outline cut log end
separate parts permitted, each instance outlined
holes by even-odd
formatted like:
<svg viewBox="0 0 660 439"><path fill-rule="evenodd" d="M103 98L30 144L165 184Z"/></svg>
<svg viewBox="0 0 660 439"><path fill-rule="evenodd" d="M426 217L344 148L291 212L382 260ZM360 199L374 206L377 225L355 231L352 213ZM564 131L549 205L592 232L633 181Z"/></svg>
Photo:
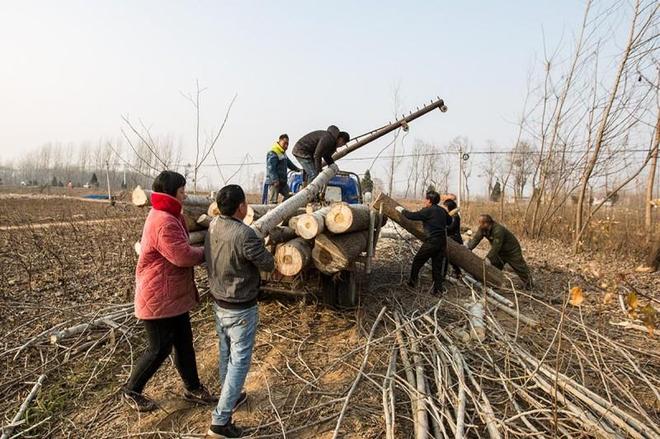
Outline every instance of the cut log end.
<svg viewBox="0 0 660 439"><path fill-rule="evenodd" d="M311 259L312 248L309 242L301 238L297 238L283 244L277 246L274 257L277 271L286 276L294 276L304 269Z"/></svg>
<svg viewBox="0 0 660 439"><path fill-rule="evenodd" d="M296 229L299 235L303 238L308 239L312 239L318 235L321 231L319 222L310 214L305 214L298 219L296 223Z"/></svg>
<svg viewBox="0 0 660 439"><path fill-rule="evenodd" d="M211 217L218 216L220 213L219 208L218 210L217 202L212 202L209 206L207 211L207 215Z"/></svg>
<svg viewBox="0 0 660 439"><path fill-rule="evenodd" d="M343 204L339 204L332 207L330 211L327 216L328 229L335 233L342 233L346 231L351 225L353 221L353 215L351 210L347 205Z"/></svg>
<svg viewBox="0 0 660 439"><path fill-rule="evenodd" d="M141 207L150 205L149 193L142 188L139 184L132 192L132 203L137 206Z"/></svg>

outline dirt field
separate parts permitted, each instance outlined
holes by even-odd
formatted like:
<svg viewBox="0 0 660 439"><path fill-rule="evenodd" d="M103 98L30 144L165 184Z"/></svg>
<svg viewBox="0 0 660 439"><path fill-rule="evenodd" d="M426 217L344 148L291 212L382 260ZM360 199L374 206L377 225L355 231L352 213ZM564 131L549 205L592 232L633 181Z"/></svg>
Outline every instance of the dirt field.
<svg viewBox="0 0 660 439"><path fill-rule="evenodd" d="M0 253L3 261L0 283L0 329L4 335L0 355L3 372L0 384L2 424L7 426L39 376L45 374L43 385L14 434L23 433L22 437L203 437L209 423L211 407L190 405L182 397L182 388L172 364L165 365L144 391L158 402L161 410L141 416L125 407L118 394L143 346L142 331L131 312L136 257L132 246L139 238L146 211L127 204L114 205L58 198L11 197L3 194L0 200ZM507 437L524 436L535 429L540 437L596 437L564 409L560 399L538 396L541 408L520 395L544 395L528 376L520 376L512 356L522 347L545 364L565 374L655 429L660 421L660 408L657 390L660 380L660 347L656 335L650 336L637 315L621 309L635 290L638 306L658 306L660 279L657 274L634 274L635 259L612 260L612 254L573 257L560 241L523 242L525 253L538 283L533 297L514 288L501 293L515 302L521 313L541 323L535 329L494 308L487 311L498 326L489 327L484 343L456 339L445 346L460 352L490 401L494 417ZM416 242L402 238L380 240L374 273L365 285L360 308L336 311L310 297L305 300L271 296L264 297L260 306L260 325L252 369L247 381L248 405L234 416L238 423L249 428L250 437L330 438L348 391L358 376L362 379L351 396L339 431L341 437L385 438L382 386L396 342L394 315L406 322L418 319L418 332L426 328L420 316L431 310L438 327L452 335L467 321L463 303L477 293L457 282L451 283L448 295L440 301L427 293L431 282L426 269L422 284L416 291L403 286ZM211 389L219 391L217 367L218 352L210 299L206 295L192 317L200 376ZM405 383L405 367L399 361L394 389L395 437L415 437L411 401L417 399ZM476 393L469 396L466 424L468 438L487 435L482 406ZM115 325L101 324L51 344L48 337L52 332L112 314ZM565 303L571 286L584 290L584 301L579 307ZM407 336L422 344L410 354L425 352L432 343L430 336L413 337L411 330ZM514 392L507 395L495 371L500 366ZM453 381L443 413L454 416ZM202 294L208 288L203 268L195 273ZM371 344L366 341L382 307L388 310L375 328ZM441 388L429 383L430 395ZM642 330L618 325L638 325ZM514 409L512 400L522 406Z"/></svg>

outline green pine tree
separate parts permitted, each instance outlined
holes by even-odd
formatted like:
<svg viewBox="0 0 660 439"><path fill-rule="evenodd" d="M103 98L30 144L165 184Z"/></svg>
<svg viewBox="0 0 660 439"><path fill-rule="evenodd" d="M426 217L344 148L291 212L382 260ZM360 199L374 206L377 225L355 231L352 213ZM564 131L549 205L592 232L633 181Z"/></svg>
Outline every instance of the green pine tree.
<svg viewBox="0 0 660 439"><path fill-rule="evenodd" d="M361 181L361 186L362 192L363 194L367 192L373 192L373 188L374 184L372 179L371 178L370 171L371 170L367 169Z"/></svg>

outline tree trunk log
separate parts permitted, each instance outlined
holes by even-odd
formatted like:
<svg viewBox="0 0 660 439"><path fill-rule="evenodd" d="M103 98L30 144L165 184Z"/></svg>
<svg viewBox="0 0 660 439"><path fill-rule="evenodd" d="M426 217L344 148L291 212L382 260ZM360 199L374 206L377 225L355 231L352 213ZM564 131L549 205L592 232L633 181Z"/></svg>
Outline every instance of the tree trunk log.
<svg viewBox="0 0 660 439"><path fill-rule="evenodd" d="M651 248L651 250L644 264L643 264L636 269L637 272L644 272L651 273L657 271L660 267L660 236L657 236Z"/></svg>
<svg viewBox="0 0 660 439"><path fill-rule="evenodd" d="M273 209L275 205L248 205L248 212L246 216L243 221L246 225L250 225L254 223L258 219L265 215L268 211Z"/></svg>
<svg viewBox="0 0 660 439"><path fill-rule="evenodd" d="M195 244L204 243L207 232L207 230L201 230L197 231L194 231L189 233L189 237L188 241L191 245Z"/></svg>
<svg viewBox="0 0 660 439"><path fill-rule="evenodd" d="M220 214L219 210L217 206L217 202L213 201L209 206L207 211L207 215L211 217L217 216Z"/></svg>
<svg viewBox="0 0 660 439"><path fill-rule="evenodd" d="M309 262L311 258L312 248L311 242L301 238L296 238L285 243L278 245L275 252L275 263L277 271L286 276L293 276L299 273Z"/></svg>
<svg viewBox="0 0 660 439"><path fill-rule="evenodd" d="M266 245L283 243L294 239L297 235L295 230L289 227L285 226L278 226L273 229L266 239Z"/></svg>
<svg viewBox="0 0 660 439"><path fill-rule="evenodd" d="M310 183L303 189L288 199L284 201L252 224L253 229L261 236L266 236L275 226L293 216L299 208L303 207L317 196L321 190L336 174L338 170L336 163L327 167Z"/></svg>
<svg viewBox="0 0 660 439"><path fill-rule="evenodd" d="M348 233L368 229L370 220L370 207L363 205L350 205L346 203L334 203L331 207L326 216L326 228L335 234Z"/></svg>
<svg viewBox="0 0 660 439"><path fill-rule="evenodd" d="M451 239L447 239L447 254L450 262L457 265L465 270L478 280L484 282L495 287L503 285L504 281L504 277L501 271L494 267L485 264L483 260L465 247L457 243ZM372 205L374 209L379 210L382 204L382 209L383 213L419 239L424 240L426 236L421 222L408 220L394 209L400 204L385 194L380 194Z"/></svg>
<svg viewBox="0 0 660 439"><path fill-rule="evenodd" d="M204 228L208 229L212 220L214 218L206 214L202 214L197 220L197 224Z"/></svg>
<svg viewBox="0 0 660 439"><path fill-rule="evenodd" d="M330 207L325 207L314 212L301 215L293 218L298 218L295 222L295 232L301 237L305 239L313 239L325 230L325 220L326 216L331 209Z"/></svg>
<svg viewBox="0 0 660 439"><path fill-rule="evenodd" d="M199 219L201 215L205 214L207 210L207 206L184 205L182 212L188 231L192 232L195 231L204 230L204 227L198 223L198 219Z"/></svg>
<svg viewBox="0 0 660 439"><path fill-rule="evenodd" d="M339 272L348 268L351 262L355 261L361 253L367 250L368 240L368 230L346 234L329 236L330 235L322 234L316 237L314 247L312 251L312 259L316 268L320 271L326 274L334 274Z"/></svg>
<svg viewBox="0 0 660 439"><path fill-rule="evenodd" d="M140 207L151 206L150 198L153 191L145 189L138 185L132 192L132 203L135 205ZM207 208L211 204L211 200L206 197L198 195L188 195L183 204L185 206L195 206Z"/></svg>

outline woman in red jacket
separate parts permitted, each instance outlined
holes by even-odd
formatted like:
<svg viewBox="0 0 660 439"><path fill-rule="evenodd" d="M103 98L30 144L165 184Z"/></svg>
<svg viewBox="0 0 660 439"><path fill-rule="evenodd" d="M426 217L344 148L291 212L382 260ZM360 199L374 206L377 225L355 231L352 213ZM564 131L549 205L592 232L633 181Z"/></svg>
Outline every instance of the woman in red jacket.
<svg viewBox="0 0 660 439"><path fill-rule="evenodd" d="M151 201L152 208L145 222L141 240L141 250L136 269L135 316L143 321L148 341L148 347L136 364L124 389L124 397L133 408L141 412L154 410L157 406L152 400L142 395L144 387L174 348L174 363L185 387L184 398L199 403L212 403L217 401L201 383L198 376L189 312L200 300L194 280L193 267L204 262L203 248L192 247L188 242L188 232L181 212L185 194L186 179L180 174L172 171L164 171L154 180Z"/></svg>

